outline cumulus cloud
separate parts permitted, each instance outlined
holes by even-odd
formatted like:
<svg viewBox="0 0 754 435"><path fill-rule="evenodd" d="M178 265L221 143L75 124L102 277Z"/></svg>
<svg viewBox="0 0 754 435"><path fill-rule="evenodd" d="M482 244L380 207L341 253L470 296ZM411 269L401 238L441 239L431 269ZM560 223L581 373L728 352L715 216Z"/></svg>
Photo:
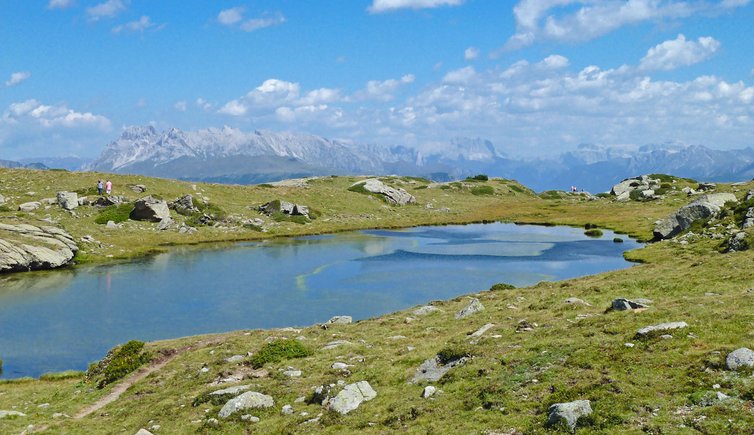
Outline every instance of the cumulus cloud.
<svg viewBox="0 0 754 435"><path fill-rule="evenodd" d="M188 105L186 101L179 101L174 104L174 108L179 111L182 112L186 112L188 107Z"/></svg>
<svg viewBox="0 0 754 435"><path fill-rule="evenodd" d="M719 12L747 5L750 0L726 0L719 2L670 0L666 1L650 0L605 1L595 0L522 0L513 8L516 22L516 33L508 39L501 51L516 50L532 44L539 40L572 41L581 41L590 40L622 27L643 22L685 18L697 14Z"/></svg>
<svg viewBox="0 0 754 435"><path fill-rule="evenodd" d="M379 13L392 11L402 9L415 9L436 8L442 6L455 6L463 4L465 0L373 0L372 5L367 9L372 13Z"/></svg>
<svg viewBox="0 0 754 435"><path fill-rule="evenodd" d="M73 5L73 0L50 0L48 3L48 9L63 9L69 7Z"/></svg>
<svg viewBox="0 0 754 435"><path fill-rule="evenodd" d="M217 15L217 21L224 26L235 27L246 32L251 32L265 28L284 24L286 20L283 14L279 12L259 17L245 19L246 8L242 7L236 7L223 10Z"/></svg>
<svg viewBox="0 0 754 435"><path fill-rule="evenodd" d="M475 77L476 73L475 69L471 65L460 69L448 72L443 78L443 82L450 83L467 83Z"/></svg>
<svg viewBox="0 0 754 435"><path fill-rule="evenodd" d="M30 99L22 102L13 103L3 112L2 121L7 124L12 125L22 123L29 123L48 128L53 127L62 127L69 128L90 126L100 128L109 128L110 122L106 117L88 112L78 112L69 108L64 105L53 106L44 104L34 99Z"/></svg>
<svg viewBox="0 0 754 435"><path fill-rule="evenodd" d="M162 29L165 25L158 25L152 22L148 16L143 16L138 20L126 23L122 25L117 26L112 29L112 32L116 34L123 32L142 33L150 29L154 30L158 30Z"/></svg>
<svg viewBox="0 0 754 435"><path fill-rule="evenodd" d="M15 72L10 75L9 79L5 81L5 86L10 87L15 86L21 83L31 77L31 73L26 71L19 72Z"/></svg>
<svg viewBox="0 0 754 435"><path fill-rule="evenodd" d="M719 49L720 42L711 37L701 37L694 41L693 40L687 41L684 35L680 34L676 39L665 41L649 49L646 55L640 62L640 69L645 70L672 70L680 67L692 65L703 61L709 58Z"/></svg>
<svg viewBox="0 0 754 435"><path fill-rule="evenodd" d="M86 13L89 20L95 22L105 18L113 18L126 9L127 5L123 0L108 0L86 9Z"/></svg>
<svg viewBox="0 0 754 435"><path fill-rule="evenodd" d="M468 61L477 59L478 58L480 53L478 48L472 47L468 47L464 52L464 59Z"/></svg>
<svg viewBox="0 0 754 435"><path fill-rule="evenodd" d="M368 81L365 88L355 93L354 98L358 100L366 100L389 101L395 98L395 94L401 86L407 85L412 83L416 80L414 74L407 74L398 79L388 79L383 81L375 80Z"/></svg>

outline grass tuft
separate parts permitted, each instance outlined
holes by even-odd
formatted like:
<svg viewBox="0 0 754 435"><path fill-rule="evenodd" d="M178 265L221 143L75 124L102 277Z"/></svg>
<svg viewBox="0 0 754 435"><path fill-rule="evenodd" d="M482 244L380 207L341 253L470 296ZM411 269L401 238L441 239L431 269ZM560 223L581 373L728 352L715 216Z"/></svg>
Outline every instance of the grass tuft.
<svg viewBox="0 0 754 435"><path fill-rule="evenodd" d="M100 211L98 215L95 219L95 223L100 224L105 224L109 221L114 221L115 223L119 223L127 221L133 208L133 205L129 203L121 204L109 206Z"/></svg>
<svg viewBox="0 0 754 435"><path fill-rule="evenodd" d="M300 341L291 339L283 339L264 344L261 349L252 356L250 360L252 367L256 368L260 368L269 363L273 363L285 360L297 358L303 358L312 355L314 351L303 345Z"/></svg>

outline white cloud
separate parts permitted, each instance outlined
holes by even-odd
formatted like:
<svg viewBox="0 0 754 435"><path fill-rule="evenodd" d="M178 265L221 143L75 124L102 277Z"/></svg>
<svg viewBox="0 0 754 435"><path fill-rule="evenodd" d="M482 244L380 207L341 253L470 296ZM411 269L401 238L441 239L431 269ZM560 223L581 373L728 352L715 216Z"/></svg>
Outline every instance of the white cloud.
<svg viewBox="0 0 754 435"><path fill-rule="evenodd" d="M410 8L411 9L417 9L434 8L442 6L455 6L463 4L465 0L373 0L372 5L367 9L373 13L378 13Z"/></svg>
<svg viewBox="0 0 754 435"><path fill-rule="evenodd" d="M113 33L117 34L125 31L135 33L142 33L150 29L161 30L165 25L158 25L152 22L148 16L141 16L139 20L134 21L126 23L122 25L117 26L112 29Z"/></svg>
<svg viewBox="0 0 754 435"><path fill-rule="evenodd" d="M236 116L236 117L245 115L247 113L248 109L244 103L238 100L232 100L227 103L221 108L219 109L219 113L232 116Z"/></svg>
<svg viewBox="0 0 754 435"><path fill-rule="evenodd" d="M3 114L2 119L4 123L12 125L22 123L29 123L48 128L53 127L63 127L67 128L84 127L90 126L100 128L109 128L110 122L106 117L88 112L78 112L68 108L64 105L53 106L43 104L33 98L25 101L11 104Z"/></svg>
<svg viewBox="0 0 754 435"><path fill-rule="evenodd" d="M522 0L513 8L516 22L516 33L510 37L502 50L507 51L519 49L532 44L539 40L572 41L581 41L590 40L608 33L621 27L643 22L685 18L697 14L719 12L749 4L749 0L731 0L716 2L698 0L692 1L669 0L665 1L651 0L604 1L596 0Z"/></svg>
<svg viewBox="0 0 754 435"><path fill-rule="evenodd" d="M358 100L366 100L389 101L395 98L395 92L402 86L410 84L415 81L415 76L412 74L407 74L398 79L390 79L382 81L376 80L372 80L367 82L365 89L359 91L354 94L354 98Z"/></svg>
<svg viewBox="0 0 754 435"><path fill-rule="evenodd" d="M122 0L108 0L86 9L86 13L90 21L97 21L103 18L112 18L114 17L126 9L126 3Z"/></svg>
<svg viewBox="0 0 754 435"><path fill-rule="evenodd" d="M448 83L467 83L475 77L476 73L475 69L471 65L463 68L456 70L448 72L443 78L443 82Z"/></svg>
<svg viewBox="0 0 754 435"><path fill-rule="evenodd" d="M477 59L478 58L480 53L478 48L472 47L468 47L464 52L464 59L468 61Z"/></svg>
<svg viewBox="0 0 754 435"><path fill-rule="evenodd" d="M278 25L284 24L286 21L285 17L279 13L271 17L263 17L250 19L243 22L240 26L241 29L247 32L250 32L261 29Z"/></svg>
<svg viewBox="0 0 754 435"><path fill-rule="evenodd" d="M5 87L10 87L15 86L21 83L31 77L31 73L26 71L20 72L15 72L11 74L9 78L5 83Z"/></svg>
<svg viewBox="0 0 754 435"><path fill-rule="evenodd" d="M174 108L179 111L182 112L186 112L188 107L188 105L186 101L178 101L174 104Z"/></svg>
<svg viewBox="0 0 754 435"><path fill-rule="evenodd" d="M208 112L212 110L213 109L215 105L211 103L200 97L196 99L194 104L199 108L203 110Z"/></svg>
<svg viewBox="0 0 754 435"><path fill-rule="evenodd" d="M219 13L217 19L219 23L228 26L235 24L241 21L245 12L245 7L235 7L229 9L223 10Z"/></svg>
<svg viewBox="0 0 754 435"><path fill-rule="evenodd" d="M542 60L542 64L548 68L558 69L567 67L569 64L569 59L563 56L559 55L551 55Z"/></svg>
<svg viewBox="0 0 754 435"><path fill-rule="evenodd" d="M73 5L73 0L50 0L48 3L48 9L63 9L69 7Z"/></svg>
<svg viewBox="0 0 754 435"><path fill-rule="evenodd" d="M645 70L670 70L699 63L711 57L720 47L720 42L711 37L701 37L696 41L687 41L684 35L680 34L675 40L669 40L649 49L646 55L640 62L640 69Z"/></svg>

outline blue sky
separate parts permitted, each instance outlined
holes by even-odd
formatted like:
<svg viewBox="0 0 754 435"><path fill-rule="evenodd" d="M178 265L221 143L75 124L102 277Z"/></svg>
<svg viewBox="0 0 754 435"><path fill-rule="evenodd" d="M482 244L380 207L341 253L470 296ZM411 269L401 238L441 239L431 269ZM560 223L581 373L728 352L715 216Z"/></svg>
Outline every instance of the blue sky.
<svg viewBox="0 0 754 435"><path fill-rule="evenodd" d="M487 138L511 155L545 155L571 149L579 144L636 145L674 141L723 149L754 146L754 7L749 0L519 0L281 0L277 1L81 0L0 0L0 159L58 155L96 156L125 126L151 124L160 129L175 127L188 130L227 125L245 130L264 129L306 132L357 143L402 144L430 150L460 136Z"/></svg>

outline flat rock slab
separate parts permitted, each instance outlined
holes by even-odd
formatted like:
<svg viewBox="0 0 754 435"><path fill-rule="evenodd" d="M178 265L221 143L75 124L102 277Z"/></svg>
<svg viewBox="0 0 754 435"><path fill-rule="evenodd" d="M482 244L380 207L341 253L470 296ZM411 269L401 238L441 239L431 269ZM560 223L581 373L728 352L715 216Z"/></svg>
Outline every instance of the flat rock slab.
<svg viewBox="0 0 754 435"><path fill-rule="evenodd" d="M259 409L270 408L274 406L274 401L272 397L258 392L246 392L230 400L223 406L218 415L220 418L226 418L238 411L249 409Z"/></svg>
<svg viewBox="0 0 754 435"><path fill-rule="evenodd" d="M367 381L360 381L360 382L349 384L332 399L327 404L327 408L342 414L346 414L356 409L364 402L371 400L377 396L377 392L373 389Z"/></svg>
<svg viewBox="0 0 754 435"><path fill-rule="evenodd" d="M24 417L27 415L26 414L16 411L14 411L0 410L0 419L2 419L10 417Z"/></svg>
<svg viewBox="0 0 754 435"><path fill-rule="evenodd" d="M58 268L67 264L72 260L78 248L72 236L59 228L47 226L37 226L25 224L14 225L0 224L0 273Z"/></svg>
<svg viewBox="0 0 754 435"><path fill-rule="evenodd" d="M637 331L636 336L638 338L642 338L662 332L671 331L677 329L687 328L688 324L685 322L668 322L670 323L665 323L643 327Z"/></svg>
<svg viewBox="0 0 754 435"><path fill-rule="evenodd" d="M754 351L746 347L742 347L733 351L734 352L729 353L726 359L726 367L730 370L737 370L741 368L749 368L754 367Z"/></svg>
<svg viewBox="0 0 754 435"><path fill-rule="evenodd" d="M465 357L452 361L451 361L444 365L440 363L439 357L435 356L435 357L425 360L417 369L414 375L410 381L411 383L430 382L434 382L438 381L447 373L452 369L465 363L469 359Z"/></svg>
<svg viewBox="0 0 754 435"><path fill-rule="evenodd" d="M457 320L462 319L477 313L484 310L483 304L476 298L472 298L468 305L464 308L456 313L455 318Z"/></svg>
<svg viewBox="0 0 754 435"><path fill-rule="evenodd" d="M251 386L247 385L243 385L239 386L235 386L219 390L209 393L209 394L214 396L233 395L237 395L251 388Z"/></svg>
<svg viewBox="0 0 754 435"><path fill-rule="evenodd" d="M395 205L401 205L412 204L416 202L415 197L403 189L401 188L394 188L387 185L375 178L362 181L353 184L351 187L361 185L366 191L377 194L383 195L388 202Z"/></svg>
<svg viewBox="0 0 754 435"><path fill-rule="evenodd" d="M352 318L351 316L339 315L340 316L335 316L330 319L325 323L327 324L348 324L352 323Z"/></svg>
<svg viewBox="0 0 754 435"><path fill-rule="evenodd" d="M591 408L589 400L578 400L576 401L563 403L559 403L551 405L548 411L548 420L547 425L552 426L564 422L572 431L576 428L579 418L590 415L593 412Z"/></svg>

